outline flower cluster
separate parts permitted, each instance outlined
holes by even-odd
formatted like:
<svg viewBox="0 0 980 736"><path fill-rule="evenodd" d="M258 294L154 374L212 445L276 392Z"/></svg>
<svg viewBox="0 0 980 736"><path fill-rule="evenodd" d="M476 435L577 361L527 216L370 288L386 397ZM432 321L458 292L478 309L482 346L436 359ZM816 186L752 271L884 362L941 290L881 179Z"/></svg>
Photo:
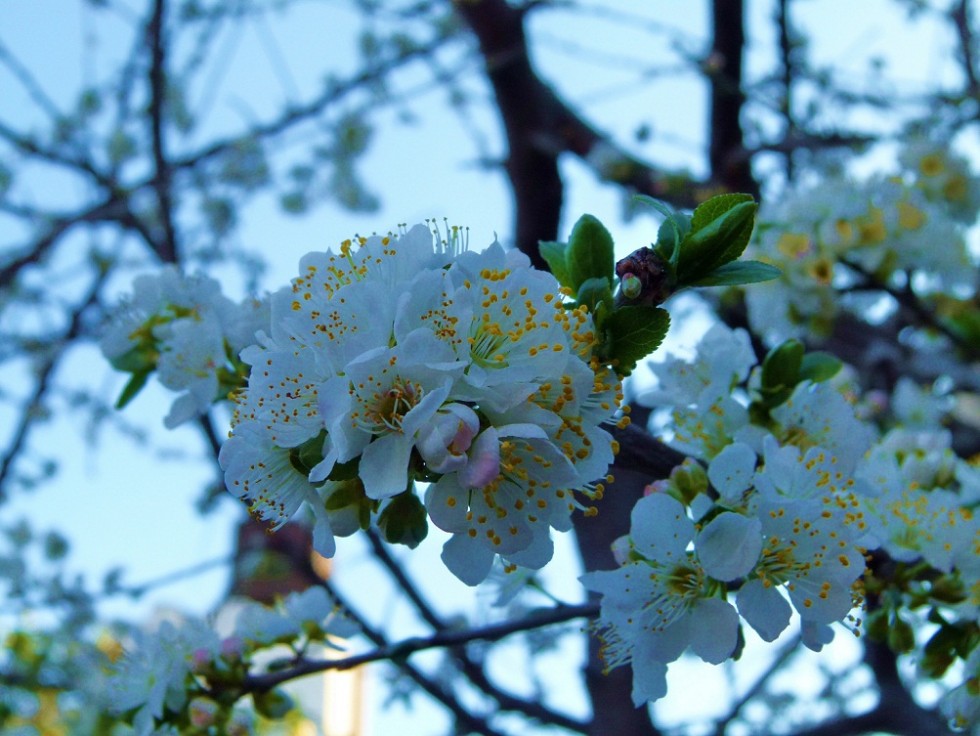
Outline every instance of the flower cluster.
<svg viewBox="0 0 980 736"><path fill-rule="evenodd" d="M312 642L332 646L330 638L351 636L356 628L339 614L323 588L315 587L288 596L272 608L247 600L239 601L226 622L228 630L221 635L205 621L193 618L165 620L153 631L137 632L124 646L126 651L107 681L104 695L110 709L131 723L136 736L155 734L205 734L219 732L244 736L254 733L252 708L236 707L236 703L247 691L247 678L267 671L261 662L272 647L289 645L292 659L301 654ZM259 713L291 707L284 692L253 693L252 701ZM226 694L237 693L235 698L212 699L216 687Z"/></svg>
<svg viewBox="0 0 980 736"><path fill-rule="evenodd" d="M707 463L707 469L690 461L666 480L656 483L634 509L629 536L616 547L622 565L616 570L587 573L582 579L586 587L603 595L599 625L607 667L633 663L635 704L664 696L667 665L689 648L707 662L720 663L734 654L741 618L767 642L776 639L789 624L793 608L800 618L804 644L818 650L832 638L831 624L845 620L860 599L865 546L872 543L862 499L871 489L853 476L857 461L870 444L871 432L855 418L850 406L830 383L803 381L759 424L761 409L741 404L732 394L746 381L758 384L746 334L718 325L705 336L692 363L673 358L652 366L662 382L645 400L673 412L676 445Z"/></svg>
<svg viewBox="0 0 980 736"><path fill-rule="evenodd" d="M772 344L791 337L828 335L841 308L861 313L878 301L882 289L913 289L917 295L946 301L952 293L964 300L977 292L976 268L966 243L964 220L968 223L980 204L980 181L971 175L965 163L939 146L920 141L910 145L899 159L906 169L898 175L862 181L846 179L822 181L818 187L802 189L763 207L757 234L747 252L762 261L778 266L782 272L780 279L745 290L751 327Z"/></svg>
<svg viewBox="0 0 980 736"><path fill-rule="evenodd" d="M592 355L598 338L587 308L566 309L558 283L550 274L531 268L527 257L494 244L481 253L467 251L461 231L451 228L445 241L421 224L398 234L343 242L338 252L312 253L302 259L298 278L271 297L271 328L240 356L251 367L247 387L237 395L232 431L219 456L228 489L248 503L252 514L279 527L305 505L314 516L314 547L328 557L335 551L334 533L350 533L374 517L390 540L416 543L425 533L425 514L451 535L442 558L459 578L472 585L486 578L496 554L513 563L538 569L552 557L549 528L568 529L570 513L598 496L615 448L610 435L600 426L614 417L622 398L618 376ZM424 504L415 496L415 481L429 482Z"/></svg>
<svg viewBox="0 0 980 736"><path fill-rule="evenodd" d="M906 562L922 559L935 569L947 573L955 568L962 574L969 574L972 578L967 588L973 587L972 602L975 610L980 610L980 544L980 525L970 509L980 500L980 470L957 457L951 448L951 436L947 430L894 428L881 438L861 464L859 474L880 491L868 503L882 547L893 559Z"/></svg>
<svg viewBox="0 0 980 736"><path fill-rule="evenodd" d="M239 351L254 342L256 332L268 323L268 311L263 303L250 299L238 304L222 295L219 284L206 276L184 276L172 265L156 273L135 278L132 298L115 313L113 323L106 329L100 344L103 353L116 368L132 374L130 382L120 399L120 406L132 398L154 370L164 387L181 394L174 402L165 421L167 427L172 428L208 411L213 404L239 385L244 367L238 359Z"/></svg>
<svg viewBox="0 0 980 736"><path fill-rule="evenodd" d="M980 521L974 512L980 499L980 466L975 458L967 462L953 453L951 433L939 424L943 414L936 411L937 398L919 396L910 403L908 386L894 392L892 418L903 418L909 424L891 427L860 463L857 474L878 491L865 504L874 535L896 571L893 584L885 573L874 572L867 584L883 591L879 607L868 615L867 629L903 653L915 645L922 647L918 665L926 675L938 679L947 674L956 658L962 660L962 684L951 690L939 705L953 728L976 733L980 727L980 696L977 646L980 641ZM925 407L928 411L907 412Z"/></svg>
<svg viewBox="0 0 980 736"><path fill-rule="evenodd" d="M938 678L949 666L951 645L965 658L973 648L980 597L980 526L972 511L980 495L980 477L976 465L959 460L950 447L950 433L938 427L948 403L904 381L896 390L890 412L908 426L892 428L878 436L878 428L858 418L854 388L825 356L815 354L804 361L801 344L776 347L757 368L745 333L716 324L703 338L692 361L672 357L651 365L659 384L640 399L672 417L663 439L692 456L665 480L655 482L633 510L630 534L615 545L619 569L585 574L584 586L603 595L599 627L608 668L632 663L636 705L665 695L667 665L689 648L707 662L723 662L737 650L741 620L767 642L780 636L796 612L804 644L817 651L833 638L832 623L843 622L858 631L853 609L863 601L867 587L876 596L866 624L869 632L899 646L889 627L905 627L898 610L924 608L941 627L925 645L924 665ZM967 681L944 707L963 725L978 708L967 698L975 678ZM895 580L880 577L865 555L874 549L902 567ZM975 656L965 664L975 669Z"/></svg>

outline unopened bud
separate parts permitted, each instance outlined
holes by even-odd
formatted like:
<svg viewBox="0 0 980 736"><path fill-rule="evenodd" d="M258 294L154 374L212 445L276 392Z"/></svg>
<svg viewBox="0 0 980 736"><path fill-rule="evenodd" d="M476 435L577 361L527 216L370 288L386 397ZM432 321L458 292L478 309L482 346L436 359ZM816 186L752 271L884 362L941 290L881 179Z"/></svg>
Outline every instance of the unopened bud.
<svg viewBox="0 0 980 736"><path fill-rule="evenodd" d="M188 707L189 718L192 725L198 728L206 728L215 725L220 708L219 704L213 700L203 696L193 698Z"/></svg>

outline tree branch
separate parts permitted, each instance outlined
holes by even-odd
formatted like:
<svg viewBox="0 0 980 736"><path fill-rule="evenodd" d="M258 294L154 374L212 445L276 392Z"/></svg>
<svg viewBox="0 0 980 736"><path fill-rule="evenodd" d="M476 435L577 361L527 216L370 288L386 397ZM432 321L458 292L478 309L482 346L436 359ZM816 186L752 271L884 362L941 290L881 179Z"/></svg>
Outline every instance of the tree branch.
<svg viewBox="0 0 980 736"><path fill-rule="evenodd" d="M860 275L865 279L865 287L880 291L892 297L901 308L912 317L909 321L940 333L948 339L969 359L980 359L980 346L968 341L951 329L921 300L910 285L903 289L897 289L883 282L873 274L855 262L845 259L841 259L842 263Z"/></svg>
<svg viewBox="0 0 980 736"><path fill-rule="evenodd" d="M576 605L561 605L548 609L539 610L522 618L476 628L457 630L445 629L427 637L412 637L393 644L380 642L375 650L341 659L316 661L304 660L287 670L246 678L246 688L251 691L264 691L292 679L306 675L329 670L346 670L371 662L386 660L398 661L418 652L436 648L449 648L477 641L494 642L516 633L540 628L581 618L593 618L598 615L598 604L587 603ZM368 635L372 642L376 637Z"/></svg>
<svg viewBox="0 0 980 736"><path fill-rule="evenodd" d="M155 0L152 13L147 28L147 38L151 51L151 64L149 73L150 99L149 109L151 142L154 167L153 186L157 198L158 212L162 229L162 239L152 244L161 261L176 264L178 256L177 238L173 217L173 205L171 189L171 168L166 155L165 146L166 103L167 87L164 30L166 0Z"/></svg>
<svg viewBox="0 0 980 736"><path fill-rule="evenodd" d="M563 153L571 153L579 157L602 178L638 192L669 201L678 207L692 207L704 196L705 183L666 173L625 153L566 105L531 67L523 22L528 8L518 8L501 0L482 0L453 4L477 38L504 127L509 148L505 168L513 189L516 215L515 243L539 269L546 266L538 251L538 241L554 239L557 234L563 198L563 188L558 168L558 156Z"/></svg>
<svg viewBox="0 0 980 736"><path fill-rule="evenodd" d="M474 686L495 700L501 709L514 711L545 724L554 725L584 734L587 724L551 709L541 703L531 702L502 690L490 681L483 667L469 655L464 647L455 647L450 650L459 669ZM450 627L431 607L405 573L401 565L391 556L376 530L368 529L367 535L374 554L408 597L424 620L437 632L447 631Z"/></svg>
<svg viewBox="0 0 980 736"><path fill-rule="evenodd" d="M793 86L797 75L796 54L796 44L792 37L793 33L789 17L789 5L791 0L779 0L776 15L776 22L778 30L779 44L781 95L779 102L779 110L784 122L784 129L782 138L786 140L798 136L798 131L793 109ZM787 181L792 181L794 177L794 171L793 150L788 150L784 157L785 170Z"/></svg>
<svg viewBox="0 0 980 736"><path fill-rule="evenodd" d="M97 301L99 292L107 276L105 272L100 271L86 295L74 309L68 326L60 337L51 341L50 353L35 370L36 380L32 394L24 405L8 446L0 460L0 504L5 500L5 487L12 474L14 464L25 445L31 429L35 422L42 414L39 410L47 393L51 378L61 359L74 340L81 332L84 312Z"/></svg>
<svg viewBox="0 0 980 736"><path fill-rule="evenodd" d="M319 661L301 660L288 670L247 677L244 683L244 692L263 692L291 679L329 670L344 670L375 661L390 660L430 695L445 706L455 717L461 726L473 732L490 736L504 736L483 718L472 713L463 706L456 697L427 675L407 661L408 656L416 652L437 648L454 648L473 641L496 641L512 634L585 617L595 617L598 613L598 605L561 606L537 612L519 620L473 629L441 631L430 637L417 637L390 644L383 634L358 615L329 582L322 582L328 593L337 602L343 613L355 622L364 636L377 648L373 651L341 659Z"/></svg>
<svg viewBox="0 0 980 736"><path fill-rule="evenodd" d="M709 150L708 155L712 179L729 191L745 192L758 196L759 188L752 175L750 162L742 153L745 148L740 115L746 98L742 90L742 59L745 43L743 23L743 0L712 0L713 28L712 48L706 66L710 87Z"/></svg>
<svg viewBox="0 0 980 736"><path fill-rule="evenodd" d="M980 82L978 78L975 54L976 42L972 27L970 15L970 0L959 0L953 3L949 11L949 17L954 26L959 44L959 54L966 83L966 95L975 97L980 91Z"/></svg>

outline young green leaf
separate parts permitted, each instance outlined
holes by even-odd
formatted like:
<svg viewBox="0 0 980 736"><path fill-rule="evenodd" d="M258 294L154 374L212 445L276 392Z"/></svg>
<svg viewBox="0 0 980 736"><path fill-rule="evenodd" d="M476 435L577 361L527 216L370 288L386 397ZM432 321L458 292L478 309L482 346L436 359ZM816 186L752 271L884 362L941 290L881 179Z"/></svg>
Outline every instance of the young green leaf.
<svg viewBox="0 0 980 736"><path fill-rule="evenodd" d="M820 351L806 353L801 362L799 376L801 380L809 380L815 382L825 381L837 374L843 365L842 361L832 354Z"/></svg>
<svg viewBox="0 0 980 736"><path fill-rule="evenodd" d="M135 372L125 386L115 404L117 410L125 407L139 392L144 386L153 370L146 369Z"/></svg>
<svg viewBox="0 0 980 736"><path fill-rule="evenodd" d="M745 201L736 204L700 228L694 229L682 243L679 256L677 272L679 283L686 285L701 278L720 266L739 257L747 245L752 231L757 204L751 201Z"/></svg>
<svg viewBox="0 0 980 736"><path fill-rule="evenodd" d="M597 319L600 311L611 309L613 305L613 292L608 280L597 277L588 279L579 286L577 293L577 301L586 306Z"/></svg>
<svg viewBox="0 0 980 736"><path fill-rule="evenodd" d="M411 490L392 497L379 516L377 523L385 538L390 543L403 544L413 549L428 535L427 515L424 507L416 495Z"/></svg>
<svg viewBox="0 0 980 736"><path fill-rule="evenodd" d="M732 209L741 204L754 201L752 195L741 193L729 193L714 196L702 203L694 210L691 221L692 231L700 230Z"/></svg>
<svg viewBox="0 0 980 736"><path fill-rule="evenodd" d="M126 352L111 359L110 363L115 370L131 373L151 372L156 366L158 355L153 345L142 341Z"/></svg>
<svg viewBox="0 0 980 736"><path fill-rule="evenodd" d="M776 396L791 391L799 381L799 375L805 349L803 343L795 339L790 339L769 351L763 361L761 379L761 387L763 394Z"/></svg>
<svg viewBox="0 0 980 736"><path fill-rule="evenodd" d="M647 305L624 306L610 313L605 322L610 338L610 358L616 362L617 374L624 376L629 375L639 361L657 349L668 331L670 320L669 313L664 309Z"/></svg>
<svg viewBox="0 0 980 736"><path fill-rule="evenodd" d="M663 215L665 219L660 226L654 249L660 258L676 267L679 245L691 230L691 217L685 214L675 211L666 204L646 195L635 195L633 199L653 208Z"/></svg>
<svg viewBox="0 0 980 736"><path fill-rule="evenodd" d="M596 217L583 214L573 228L565 255L569 278L573 288L577 292L579 286L590 278L605 278L612 286L614 271L614 260L613 239L608 231Z"/></svg>
<svg viewBox="0 0 980 736"><path fill-rule="evenodd" d="M539 241L539 252L548 265L550 270L560 284L574 290L575 286L572 282L569 274L569 270L566 262L567 244L551 241Z"/></svg>
<svg viewBox="0 0 980 736"><path fill-rule="evenodd" d="M689 282L685 285L699 287L737 285L771 280L780 277L781 271L776 267L759 261L750 260L746 261L731 261L720 266L704 276L694 281Z"/></svg>
<svg viewBox="0 0 980 736"><path fill-rule="evenodd" d="M313 468L323 460L323 447L327 435L326 430L322 430L318 435L289 450L289 457L291 465L302 475L308 475Z"/></svg>
<svg viewBox="0 0 980 736"><path fill-rule="evenodd" d="M254 707L258 713L266 718L273 720L283 719L288 712L293 709L294 705L292 698L280 688L274 689L253 693L252 699Z"/></svg>

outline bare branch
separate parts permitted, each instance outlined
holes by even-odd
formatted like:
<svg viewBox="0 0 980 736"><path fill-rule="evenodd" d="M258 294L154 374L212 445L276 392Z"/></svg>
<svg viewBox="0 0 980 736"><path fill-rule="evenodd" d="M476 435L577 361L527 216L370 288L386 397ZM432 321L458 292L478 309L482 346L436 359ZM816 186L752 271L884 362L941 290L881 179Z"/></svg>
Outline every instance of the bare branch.
<svg viewBox="0 0 980 736"><path fill-rule="evenodd" d="M501 709L518 712L530 718L546 724L555 725L580 733L585 733L587 724L551 709L541 703L529 701L502 690L490 681L483 667L469 655L464 647L453 647L451 651L456 664L464 676L476 687L495 700ZM367 533L373 552L398 585L400 590L406 594L424 620L437 632L449 631L449 626L431 607L405 573L404 568L391 556L376 530L370 529Z"/></svg>
<svg viewBox="0 0 980 736"><path fill-rule="evenodd" d="M405 660L413 653L435 648L451 648L475 641L497 641L512 634L585 617L590 618L598 615L598 606L593 604L574 606L560 606L532 614L522 619L474 629L445 630L428 637L416 637L392 644L387 641L386 637L355 612L327 581L324 586L346 615L356 623L362 632L377 648L373 651L341 659L319 661L301 660L287 670L247 678L244 685L245 692L262 692L289 680L327 670L344 670L375 661L391 660L423 689L446 707L456 718L462 727L487 736L504 736L489 725L487 720L467 710L457 698L426 674Z"/></svg>
<svg viewBox="0 0 980 736"><path fill-rule="evenodd" d="M971 5L970 0L958 0L952 4L949 13L949 17L954 26L959 44L959 55L963 73L966 81L966 95L975 97L980 91L980 82L977 71L977 60L975 55L976 41L971 22Z"/></svg>
<svg viewBox="0 0 980 736"><path fill-rule="evenodd" d="M704 183L687 181L682 177L672 176L634 158L615 146L609 137L599 132L572 111L536 73L530 63L523 23L525 12L501 0L483 0L473 3L457 3L456 8L477 37L505 130L509 148L506 169L513 190L516 214L515 243L539 269L547 267L538 253L538 242L556 238L563 199L563 188L558 169L558 156L563 153L571 153L581 158L603 178L639 192L670 201L679 206L693 206L702 194Z"/></svg>
<svg viewBox="0 0 980 736"><path fill-rule="evenodd" d="M417 652L438 648L450 648L477 641L494 642L520 632L532 630L581 618L593 618L598 615L598 604L587 603L578 605L562 605L536 611L520 619L468 629L439 631L428 637L414 637L391 644L376 642L379 646L373 651L340 659L319 661L305 660L284 671L249 677L246 681L246 688L250 691L264 691L292 679L306 675L329 670L346 670L371 662L386 660L400 661ZM373 642L376 636L368 636Z"/></svg>
<svg viewBox="0 0 980 736"><path fill-rule="evenodd" d="M178 243L173 218L174 213L171 192L171 171L165 149L165 102L167 88L164 29L166 0L155 0L152 13L148 22L146 34L151 51L151 66L149 72L150 96L149 113L150 133L154 166L153 187L157 197L158 212L163 231L161 242L151 243L162 262L175 263L178 257Z"/></svg>
<svg viewBox="0 0 980 736"><path fill-rule="evenodd" d="M750 162L741 156L744 146L741 117L745 96L742 90L742 58L745 44L743 0L712 0L713 41L710 54L705 64L711 91L709 129L710 139L708 157L713 180L727 190L758 194L758 185L752 177Z"/></svg>
<svg viewBox="0 0 980 736"><path fill-rule="evenodd" d="M80 335L85 311L95 303L107 274L100 271L95 278L87 294L74 309L69 324L59 339L52 342L49 355L45 357L37 368L35 384L30 396L24 403L10 441L0 460L0 503L4 502L6 494L5 487L8 480L12 477L13 467L25 446L31 429L41 415L39 411L47 395L51 379L58 365L76 338Z"/></svg>

